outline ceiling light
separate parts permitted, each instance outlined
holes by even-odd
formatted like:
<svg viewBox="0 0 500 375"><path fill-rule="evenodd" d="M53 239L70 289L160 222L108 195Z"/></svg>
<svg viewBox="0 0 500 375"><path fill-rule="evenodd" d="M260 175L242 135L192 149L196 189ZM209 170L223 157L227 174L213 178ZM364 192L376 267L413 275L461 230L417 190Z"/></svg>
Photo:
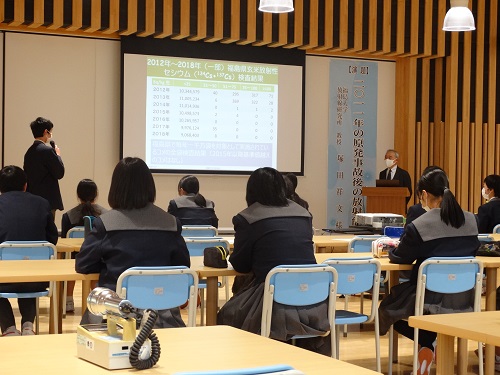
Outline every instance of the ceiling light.
<svg viewBox="0 0 500 375"><path fill-rule="evenodd" d="M470 31L475 30L475 26L474 19L473 15L471 11L468 7L468 0L450 0L450 8L447 13L444 20L443 27L443 31Z"/></svg>
<svg viewBox="0 0 500 375"><path fill-rule="evenodd" d="M281 13L292 12L294 9L293 4L293 0L260 0L259 10L263 12L276 13Z"/></svg>

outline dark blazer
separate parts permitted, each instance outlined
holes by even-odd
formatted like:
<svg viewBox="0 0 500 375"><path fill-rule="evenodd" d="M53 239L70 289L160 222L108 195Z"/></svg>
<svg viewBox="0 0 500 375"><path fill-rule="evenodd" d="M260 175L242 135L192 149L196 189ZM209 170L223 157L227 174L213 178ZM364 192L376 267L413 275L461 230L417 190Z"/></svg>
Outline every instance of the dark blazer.
<svg viewBox="0 0 500 375"><path fill-rule="evenodd" d="M479 207L478 211L479 229L479 233L492 233L494 227L498 224L500 224L500 198L493 198L493 199L484 204Z"/></svg>
<svg viewBox="0 0 500 375"><path fill-rule="evenodd" d="M40 197L27 192L15 191L0 194L0 243L6 241L28 241L45 240L53 244L57 244L58 235L57 228L54 222L49 204L46 199Z"/></svg>
<svg viewBox="0 0 500 375"><path fill-rule="evenodd" d="M423 208L421 204L422 203L418 203L409 207L408 212L407 210L406 225L408 225L409 224L422 215L426 212Z"/></svg>
<svg viewBox="0 0 500 375"><path fill-rule="evenodd" d="M46 145L40 141L36 140L33 144L27 151L24 157L24 170L27 175L28 181L27 191L31 193L42 197L48 200L50 205L51 209L57 209L62 210L64 209L58 181L59 179L63 178L65 170L61 157L56 154L55 150L51 147Z"/></svg>
<svg viewBox="0 0 500 375"><path fill-rule="evenodd" d="M409 173L405 170L397 166L397 168L394 177L391 179L400 181L399 182L399 186L402 187L407 187L409 191L410 195L406 198L406 203L408 203L412 195L412 186L411 179ZM387 178L387 169L385 169L379 173L379 179L386 180Z"/></svg>

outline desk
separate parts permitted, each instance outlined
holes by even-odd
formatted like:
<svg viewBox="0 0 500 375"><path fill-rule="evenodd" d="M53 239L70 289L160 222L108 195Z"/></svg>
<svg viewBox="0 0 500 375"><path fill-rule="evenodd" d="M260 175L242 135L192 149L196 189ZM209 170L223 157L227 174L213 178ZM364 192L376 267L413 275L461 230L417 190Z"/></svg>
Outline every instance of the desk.
<svg viewBox="0 0 500 375"><path fill-rule="evenodd" d="M62 314L59 313L59 305L58 300L60 287L59 282L74 280L82 280L82 307L86 307L86 299L90 291L90 284L91 280L97 280L99 275L95 274L83 275L75 272L74 260L70 259L63 259L59 260L54 260L6 261L0 262L0 283L35 282L56 281L55 291L51 299L51 314L49 333L59 333L62 326Z"/></svg>
<svg viewBox="0 0 500 375"><path fill-rule="evenodd" d="M204 327L155 329L161 345L161 354L159 362L151 369L140 371L133 369L116 370L110 371L76 357L76 334L47 335L24 337L14 337L0 341L0 352L9 354L2 357L2 373L24 375L51 375L63 372L75 375L114 375L134 373L144 375L161 374L170 375L177 372L186 371L216 370L263 366L277 364L287 364L309 375L325 375L335 373L341 374L364 375L376 374L376 372L296 347L227 326L217 326L213 327Z"/></svg>
<svg viewBox="0 0 500 375"><path fill-rule="evenodd" d="M500 346L500 312L496 311L484 311L486 312L464 313L416 316L409 318L409 325L421 329L432 331L438 333L437 368L437 375L454 374L454 366L449 365L454 362L454 337L482 342L492 346ZM467 364L467 357L458 355L458 368L464 368ZM494 360L487 366L486 373L494 374Z"/></svg>
<svg viewBox="0 0 500 375"><path fill-rule="evenodd" d="M335 234L331 235L317 235L313 236L313 240L315 247L315 251L318 253L346 253L348 250L348 243L357 235L351 234Z"/></svg>

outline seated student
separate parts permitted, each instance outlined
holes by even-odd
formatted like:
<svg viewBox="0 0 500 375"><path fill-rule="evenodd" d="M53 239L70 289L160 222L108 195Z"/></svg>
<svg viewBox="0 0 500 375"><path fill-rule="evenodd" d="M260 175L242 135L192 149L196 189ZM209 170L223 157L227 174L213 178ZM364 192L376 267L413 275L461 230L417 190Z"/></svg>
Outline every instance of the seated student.
<svg viewBox="0 0 500 375"><path fill-rule="evenodd" d="M488 201L479 207L478 211L479 229L479 233L492 233L494 227L500 223L500 175L489 175L483 180L482 197Z"/></svg>
<svg viewBox="0 0 500 375"><path fill-rule="evenodd" d="M415 306L416 285L418 269L422 262L431 257L474 256L480 244L478 238L477 222L475 217L472 213L463 211L448 187L448 178L442 170L437 169L428 172L421 177L417 185L418 192L421 196L422 204L427 212L406 226L398 248L389 252L390 262L401 264L411 264L415 261L409 281L397 285L391 289L390 293L380 304L379 311L380 333L385 334L393 323L396 331L413 340L413 330L405 319L414 314ZM428 291L425 296L426 308L426 314L430 312L463 310L473 305L473 295L468 292L460 294L454 294L450 299L445 295ZM419 363L419 374L428 374L432 363L434 343L437 336L434 332L420 330L419 341L421 348L418 355Z"/></svg>
<svg viewBox="0 0 500 375"><path fill-rule="evenodd" d="M66 238L68 231L77 226L84 226L84 216L92 216L96 217L108 210L95 203L98 193L97 185L92 179L82 179L77 186L77 196L80 203L76 206L62 215L61 226L61 237ZM73 294L75 283L74 281L67 281L66 312L74 312L74 305ZM71 254L72 259L75 259L76 251Z"/></svg>
<svg viewBox="0 0 500 375"><path fill-rule="evenodd" d="M285 177L285 181L287 184L287 198L291 200L300 205L308 210L309 210L309 206L308 202L301 198L296 191L297 185L298 185L298 181L296 175L293 173L285 173L283 176ZM288 182L288 180L291 184L290 186Z"/></svg>
<svg viewBox="0 0 500 375"><path fill-rule="evenodd" d="M181 234L182 228L178 219L154 205L156 194L155 184L151 173L144 161L138 158L126 157L117 164L113 173L108 198L108 203L112 209L93 220L93 231L86 236L80 252L76 256L75 270L82 274L100 273L98 286L115 290L118 277L128 268L136 266L168 266L177 265L190 266L190 257L184 240ZM162 311L155 327L175 327L184 326L179 308ZM101 321L101 317L94 316L87 311L82 318L82 323L97 323Z"/></svg>
<svg viewBox="0 0 500 375"><path fill-rule="evenodd" d="M188 175L183 177L182 177L178 184L178 191L179 197L170 201L168 207L168 212L178 218L182 225L209 225L218 228L218 219L214 211L215 204L211 201L204 198L203 195L199 194L199 180L194 176Z"/></svg>
<svg viewBox="0 0 500 375"><path fill-rule="evenodd" d="M260 333L264 281L269 271L276 266L286 264L315 264L312 236L312 216L307 210L286 198L285 183L281 174L273 168L266 167L258 169L251 174L247 183L246 198L248 207L233 218L235 233L234 250L230 258L231 263L238 272L251 273L251 279L218 311L217 324L228 325L255 333ZM301 326L301 334L323 334L329 330L327 315L327 302L300 310L294 307L276 306L272 315L285 317L289 323ZM331 354L330 339L326 337L298 340L298 345L327 355ZM283 341L289 340L296 333L284 320L274 319L271 328L271 338Z"/></svg>
<svg viewBox="0 0 500 375"><path fill-rule="evenodd" d="M426 211L422 206L421 202L418 203L409 207L407 214L406 221L406 225L411 223L411 222L425 213ZM443 170L439 167L435 166L429 166L424 169L422 175L424 175L429 172L436 169ZM416 190L419 200L421 200L421 198L418 194L418 186Z"/></svg>
<svg viewBox="0 0 500 375"><path fill-rule="evenodd" d="M0 242L11 241L36 241L44 240L56 245L58 237L57 227L54 223L50 205L46 199L26 192L27 182L26 174L20 167L10 165L3 168L0 172ZM0 298L0 325L3 337L33 335L33 323L36 316L36 298L26 298L18 299L18 305L22 318L21 322L22 326L21 331L17 329L11 304L7 298ZM36 292L45 290L48 286L49 282L35 282L31 283L1 283L0 292Z"/></svg>

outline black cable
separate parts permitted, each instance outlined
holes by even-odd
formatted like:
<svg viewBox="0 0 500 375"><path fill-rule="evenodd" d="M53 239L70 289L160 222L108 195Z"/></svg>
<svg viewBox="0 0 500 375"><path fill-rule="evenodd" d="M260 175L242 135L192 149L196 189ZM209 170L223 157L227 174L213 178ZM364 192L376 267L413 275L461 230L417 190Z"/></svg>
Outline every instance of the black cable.
<svg viewBox="0 0 500 375"><path fill-rule="evenodd" d="M153 330L153 328L158 317L158 311L148 309L144 312L149 314L148 319L142 328L130 350L129 360L131 365L138 370L148 369L154 366L158 361L160 357L161 351L159 340ZM149 359L140 359L139 357L141 348L148 337L151 342L151 353Z"/></svg>

